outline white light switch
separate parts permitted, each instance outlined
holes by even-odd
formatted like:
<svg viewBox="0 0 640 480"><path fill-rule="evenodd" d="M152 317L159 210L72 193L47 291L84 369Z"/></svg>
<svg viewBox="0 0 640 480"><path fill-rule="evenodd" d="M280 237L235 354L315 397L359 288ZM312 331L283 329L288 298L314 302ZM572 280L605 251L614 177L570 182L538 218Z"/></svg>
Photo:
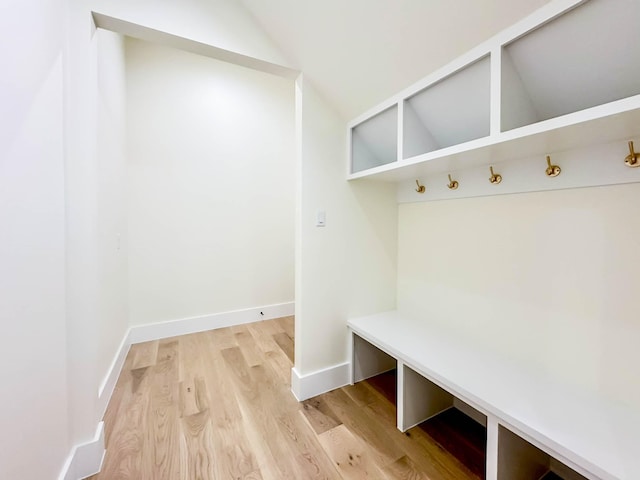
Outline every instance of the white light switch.
<svg viewBox="0 0 640 480"><path fill-rule="evenodd" d="M317 210L316 219L316 227L324 227L326 224L326 212L322 210L318 211Z"/></svg>

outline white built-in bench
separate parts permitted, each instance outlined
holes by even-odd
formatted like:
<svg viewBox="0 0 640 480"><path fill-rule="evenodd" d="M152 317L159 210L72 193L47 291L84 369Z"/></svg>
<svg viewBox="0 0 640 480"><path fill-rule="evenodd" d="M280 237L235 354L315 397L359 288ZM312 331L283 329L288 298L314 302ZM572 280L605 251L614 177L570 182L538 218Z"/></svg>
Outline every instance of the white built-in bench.
<svg viewBox="0 0 640 480"><path fill-rule="evenodd" d="M352 335L352 384L397 367L397 426L404 431L449 408L456 407L487 426L486 480L536 480L549 468L567 480L576 478L601 479L640 480L640 412L536 374L495 353L480 350L476 345L446 333L422 321L410 319L394 311L350 320L348 326Z"/></svg>

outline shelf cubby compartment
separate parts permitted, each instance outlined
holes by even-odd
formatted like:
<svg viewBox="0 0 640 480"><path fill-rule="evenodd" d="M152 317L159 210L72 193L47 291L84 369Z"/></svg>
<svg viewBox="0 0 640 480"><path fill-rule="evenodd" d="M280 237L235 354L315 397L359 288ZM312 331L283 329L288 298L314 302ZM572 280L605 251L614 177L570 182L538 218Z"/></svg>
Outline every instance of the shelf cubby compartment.
<svg viewBox="0 0 640 480"><path fill-rule="evenodd" d="M558 117L640 94L640 29L637 22L640 17L640 2L619 0L589 0L505 45L502 50L501 130L506 131Z"/></svg>
<svg viewBox="0 0 640 480"><path fill-rule="evenodd" d="M353 338L352 352L353 383L355 383L396 369L397 364L396 359L354 333Z"/></svg>
<svg viewBox="0 0 640 480"><path fill-rule="evenodd" d="M396 359L374 345L354 334L352 339L353 343L353 357L352 361L353 369L352 373L353 377L353 383L357 383L366 379L371 386L391 402L397 410L397 363Z"/></svg>
<svg viewBox="0 0 640 480"><path fill-rule="evenodd" d="M455 396L404 364L398 364L398 427L402 432L417 426L429 435L451 455L455 457L477 476L484 479L486 458L486 416L460 400Z"/></svg>
<svg viewBox="0 0 640 480"><path fill-rule="evenodd" d="M486 56L433 84L404 100L403 111L403 158L406 159L490 135L490 55Z"/></svg>
<svg viewBox="0 0 640 480"><path fill-rule="evenodd" d="M587 480L586 478L572 469L503 426L500 424L498 432L498 480Z"/></svg>
<svg viewBox="0 0 640 480"><path fill-rule="evenodd" d="M405 365L399 369L399 386L398 384L399 397L398 401L402 409L401 413L398 417L398 427L401 431L405 431L453 407L454 403L454 396L448 392Z"/></svg>
<svg viewBox="0 0 640 480"><path fill-rule="evenodd" d="M396 162L398 157L397 151L398 133L398 109L395 105L351 128L351 174Z"/></svg>

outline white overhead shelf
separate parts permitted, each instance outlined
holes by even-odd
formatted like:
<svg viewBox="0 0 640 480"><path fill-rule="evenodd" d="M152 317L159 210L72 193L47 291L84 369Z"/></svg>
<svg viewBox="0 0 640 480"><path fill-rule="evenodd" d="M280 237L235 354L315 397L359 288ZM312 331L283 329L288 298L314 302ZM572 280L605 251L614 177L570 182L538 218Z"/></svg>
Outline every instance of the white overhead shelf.
<svg viewBox="0 0 640 480"><path fill-rule="evenodd" d="M486 56L480 60L415 94L404 101L403 144L403 159L410 158L425 153L463 143L470 140L488 136L490 132L490 57Z"/></svg>
<svg viewBox="0 0 640 480"><path fill-rule="evenodd" d="M592 0L543 25L506 45L502 53L502 130L504 131L640 94L640 2L625 0Z"/></svg>
<svg viewBox="0 0 640 480"><path fill-rule="evenodd" d="M392 107L383 111L354 127L351 133L351 171L356 172L368 170L380 166L396 162L397 158L397 106Z"/></svg>
<svg viewBox="0 0 640 480"><path fill-rule="evenodd" d="M421 176L465 170L507 161L553 154L619 140L624 150L627 141L640 136L640 29L637 21L640 17L640 2L636 0L556 0L544 8L350 123L349 134L352 144L349 180L366 177L395 182L415 179ZM366 154L360 153L362 143L370 150ZM367 124L372 121L376 122L375 129Z"/></svg>

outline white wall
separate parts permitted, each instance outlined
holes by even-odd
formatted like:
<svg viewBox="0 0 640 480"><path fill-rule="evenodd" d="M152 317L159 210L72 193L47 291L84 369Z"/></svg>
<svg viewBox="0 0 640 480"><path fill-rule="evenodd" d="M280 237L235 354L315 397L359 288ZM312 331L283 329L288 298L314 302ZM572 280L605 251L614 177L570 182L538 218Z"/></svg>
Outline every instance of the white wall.
<svg viewBox="0 0 640 480"><path fill-rule="evenodd" d="M119 39L104 32L95 34L90 10L104 8L108 14L129 21L139 21L149 27L207 42L221 41L221 32L228 36L224 47L247 54L267 55L270 48L269 40L232 1L220 0L213 2L193 0L187 4L166 1L161 9L157 2L97 1L68 0L68 19L64 14L64 5L60 9L60 20L67 33L64 68L65 107L64 111L66 247L66 328L59 331L66 339L69 446L91 441L108 399L108 391L99 398L99 392L109 368L116 355L127 324L123 314L127 309L128 282L127 259L128 238L127 225L123 218L124 205L123 196L124 175L123 148L125 122L121 115L124 101L122 87L122 51ZM55 474L50 470L37 478L52 478ZM45 23L64 29L54 19ZM19 56L23 56L23 49L15 49ZM65 420L64 416L53 414L55 418ZM35 14L35 19L46 18ZM71 452L64 443L65 452ZM278 57L274 49L272 58Z"/></svg>
<svg viewBox="0 0 640 480"><path fill-rule="evenodd" d="M635 208L640 197L640 184L626 185L400 205L399 223L398 308L402 311L442 325L530 368L559 378L566 382L602 392L621 402L637 405L640 401L639 351L636 340L640 337L640 297L635 286L640 264L639 246L640 224Z"/></svg>
<svg viewBox="0 0 640 480"><path fill-rule="evenodd" d="M65 143L66 249L67 321L66 325L70 439L73 446L92 439L108 398L99 398L99 390L127 327L126 255L118 247L118 235L122 235L121 248L126 248L126 230L124 178L124 53L122 39L117 35L94 29L89 6L83 2L70 1L66 68Z"/></svg>
<svg viewBox="0 0 640 480"><path fill-rule="evenodd" d="M2 67L0 78L0 227L0 321L2 327L2 347L0 355L0 426L0 478L40 479L51 478L58 472L68 450L65 357L65 315L63 120L63 54L64 40L61 27L65 18L65 4L59 0L23 0L4 2L0 10L0 63Z"/></svg>
<svg viewBox="0 0 640 480"><path fill-rule="evenodd" d="M270 38L241 4L236 0L137 0L133 2L129 0L92 0L92 8L97 12L161 31L267 61L285 65L285 60Z"/></svg>
<svg viewBox="0 0 640 480"><path fill-rule="evenodd" d="M3 106L0 134L0 218L2 225L0 247L0 312L6 344L2 354L1 378L5 394L0 399L2 431L0 435L0 478L56 478L73 444L91 438L101 413L97 407L97 388L115 351L114 339L122 336L127 315L122 315L122 289L116 286L121 279L115 271L123 266L109 256L107 233L123 210L114 203L114 151L123 144L116 127L120 124L117 88L108 78L111 67L118 68L112 55L103 65L100 88L97 82L97 43L92 35L90 11L62 1L33 1L4 3L0 17L1 43L8 47L0 52L5 71L0 82L0 102ZM98 90L102 95L101 109L97 108ZM67 43L65 26L74 41ZM102 131L97 132L99 111ZM97 152L97 140L103 148Z"/></svg>
<svg viewBox="0 0 640 480"><path fill-rule="evenodd" d="M97 273L99 281L96 314L96 333L97 337L96 364L98 377L101 381L107 375L115 354L128 328L128 247L126 191L126 89L124 36L101 29L96 31L97 51L97 90L98 96L97 125L96 228L96 238L98 257ZM106 397L98 408L98 415L105 406Z"/></svg>
<svg viewBox="0 0 640 480"><path fill-rule="evenodd" d="M128 118L130 319L133 325L170 320L293 301L295 193L294 156L294 93L292 81L188 53L136 40L127 39L127 74Z"/></svg>
<svg viewBox="0 0 640 480"><path fill-rule="evenodd" d="M68 28L64 67L65 91L64 127L65 132L66 290L67 321L60 333L66 337L69 445L77 445L92 439L108 398L108 393L98 399L98 393L123 337L126 326L122 314L127 308L128 283L127 260L128 237L127 226L123 219L123 147L124 135L121 44L118 38L103 32L96 34L90 10L100 10L128 21L139 21L149 27L211 43L225 39L224 47L246 54L267 55L271 47L268 38L234 2L225 0L211 1L191 0L187 6L184 2L165 2L160 9L158 2L94 1L68 0L68 19L64 14L64 5L55 7L60 16L45 21L49 8L32 17L63 31L61 24ZM47 478L55 476L50 472L37 478ZM15 49L21 59L24 50ZM271 58L278 58L277 51L273 50ZM66 418L54 413L56 419ZM47 47L55 44L48 40Z"/></svg>
<svg viewBox="0 0 640 480"><path fill-rule="evenodd" d="M77 0L7 0L0 7L0 60L4 69L0 81L0 251L0 315L5 343L0 374L5 394L0 399L0 478L56 478L73 446L92 439L104 405L98 400L98 390L124 332L127 288L126 262L127 232L123 217L123 177L122 60L118 37L94 32L90 10L100 3ZM109 13L128 20L139 19L149 26L215 43L241 53L279 59L268 38L233 0L181 2L159 9L157 2L107 1Z"/></svg>
<svg viewBox="0 0 640 480"><path fill-rule="evenodd" d="M297 82L298 175L298 215L296 245L296 323L295 368L298 374L303 376L347 361L347 339L346 320L351 317L395 308L395 297L397 210L395 202L395 187L390 184L363 181L346 183L346 122L332 110L309 82L301 78ZM315 227L315 219L317 210L326 210L326 227Z"/></svg>
<svg viewBox="0 0 640 480"><path fill-rule="evenodd" d="M330 103L349 120L434 71L551 0L468 0L442 1L404 0L325 0L316 2L295 0L240 0L266 28L289 59L314 82L315 88L327 97Z"/></svg>

